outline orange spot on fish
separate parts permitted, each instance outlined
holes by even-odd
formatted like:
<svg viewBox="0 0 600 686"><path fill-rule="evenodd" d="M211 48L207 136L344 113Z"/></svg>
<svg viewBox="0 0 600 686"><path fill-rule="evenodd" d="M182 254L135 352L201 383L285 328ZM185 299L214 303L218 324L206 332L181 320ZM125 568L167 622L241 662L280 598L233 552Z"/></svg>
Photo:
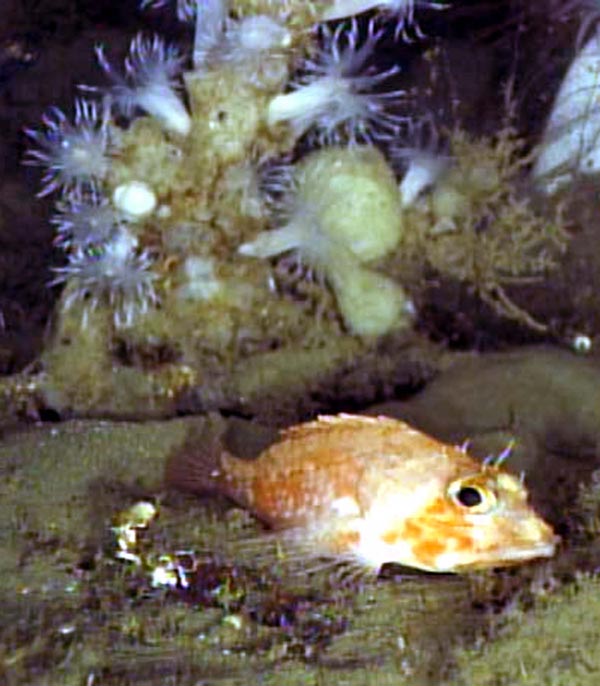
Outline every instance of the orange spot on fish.
<svg viewBox="0 0 600 686"><path fill-rule="evenodd" d="M401 535L399 531L395 530L391 530L384 533L381 538L382 538L383 542L389 545L395 545L399 540Z"/></svg>
<svg viewBox="0 0 600 686"><path fill-rule="evenodd" d="M414 542L412 546L412 552L416 560L420 561L423 565L427 565L427 567L433 567L436 559L439 555L447 551L447 542L440 539L435 539L427 537L423 540Z"/></svg>

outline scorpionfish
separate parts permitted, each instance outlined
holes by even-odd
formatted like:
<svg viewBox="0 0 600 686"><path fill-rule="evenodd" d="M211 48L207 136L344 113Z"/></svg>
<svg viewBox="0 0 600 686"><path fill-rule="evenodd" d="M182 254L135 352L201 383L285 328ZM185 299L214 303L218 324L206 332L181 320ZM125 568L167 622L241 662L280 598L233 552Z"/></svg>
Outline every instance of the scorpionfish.
<svg viewBox="0 0 600 686"><path fill-rule="evenodd" d="M342 414L324 417L283 430L278 441L265 449L255 460L236 458L220 446L209 463L201 448L174 461L167 469L167 480L176 487L195 492L217 492L236 502L275 530L285 530L287 538L296 541L312 555L357 562L360 566L377 572L386 562L433 572L455 572L509 565L536 558L553 556L558 539L551 528L528 504L526 490L521 480L494 463L480 463L462 448L445 444L394 418Z"/></svg>

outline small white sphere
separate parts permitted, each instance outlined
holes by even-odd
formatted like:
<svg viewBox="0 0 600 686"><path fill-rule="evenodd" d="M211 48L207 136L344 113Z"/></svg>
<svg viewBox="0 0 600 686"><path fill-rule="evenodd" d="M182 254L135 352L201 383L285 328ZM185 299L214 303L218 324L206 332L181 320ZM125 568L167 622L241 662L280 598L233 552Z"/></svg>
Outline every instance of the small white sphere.
<svg viewBox="0 0 600 686"><path fill-rule="evenodd" d="M591 350L593 346L593 342L591 337L587 335L583 334L578 334L573 337L571 344L574 352L581 354L588 354Z"/></svg>
<svg viewBox="0 0 600 686"><path fill-rule="evenodd" d="M144 217L152 213L156 207L157 203L157 199L155 194L151 188L145 183L140 181L131 181L120 185L113 191L113 201L116 208L120 211L128 218L133 220Z"/></svg>

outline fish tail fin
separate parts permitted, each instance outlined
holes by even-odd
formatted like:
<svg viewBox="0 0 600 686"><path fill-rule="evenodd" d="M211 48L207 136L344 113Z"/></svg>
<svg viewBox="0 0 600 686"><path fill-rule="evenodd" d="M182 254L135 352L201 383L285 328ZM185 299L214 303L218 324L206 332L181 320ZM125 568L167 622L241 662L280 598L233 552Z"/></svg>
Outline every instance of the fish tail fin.
<svg viewBox="0 0 600 686"><path fill-rule="evenodd" d="M221 415L211 414L197 422L193 422L189 426L183 443L177 447L167 460L164 477L166 485L175 489L195 493L221 493L225 495L230 495L228 485L229 481L225 462L227 458L227 452L224 446L224 437L227 427L227 421Z"/></svg>

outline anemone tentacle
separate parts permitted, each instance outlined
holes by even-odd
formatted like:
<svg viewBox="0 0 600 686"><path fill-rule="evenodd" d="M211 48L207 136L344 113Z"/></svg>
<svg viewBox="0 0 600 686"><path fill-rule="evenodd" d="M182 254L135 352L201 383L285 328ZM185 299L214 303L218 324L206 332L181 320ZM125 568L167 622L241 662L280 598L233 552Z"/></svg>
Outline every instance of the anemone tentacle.
<svg viewBox="0 0 600 686"><path fill-rule="evenodd" d="M75 102L74 125L70 122L67 116L57 107L53 107L41 118L46 130L41 131L25 127L25 134L40 147L26 150L25 164L47 168L42 178L42 190L37 194L40 198L58 190L80 198L85 192L97 192L100 183L106 176L110 167L111 144L109 126L109 113L106 104L79 98Z"/></svg>

